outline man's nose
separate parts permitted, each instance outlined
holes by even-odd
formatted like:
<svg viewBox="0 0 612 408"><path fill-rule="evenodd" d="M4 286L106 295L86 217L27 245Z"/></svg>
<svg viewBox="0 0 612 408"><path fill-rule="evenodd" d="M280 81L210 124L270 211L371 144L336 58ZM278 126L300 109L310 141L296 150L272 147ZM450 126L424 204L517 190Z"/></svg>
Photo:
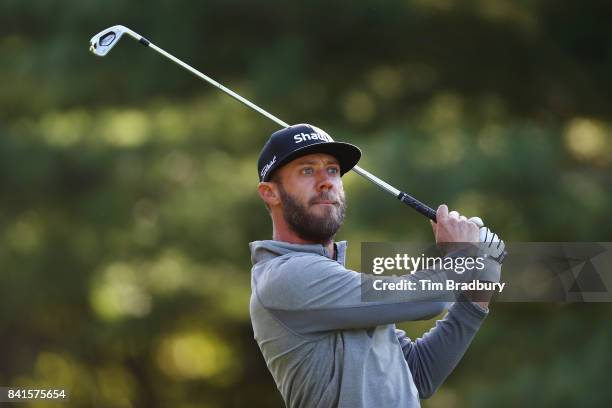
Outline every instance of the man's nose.
<svg viewBox="0 0 612 408"><path fill-rule="evenodd" d="M317 191L328 191L334 188L332 177L328 172L327 169L323 169L323 170L319 172L319 177L317 181Z"/></svg>

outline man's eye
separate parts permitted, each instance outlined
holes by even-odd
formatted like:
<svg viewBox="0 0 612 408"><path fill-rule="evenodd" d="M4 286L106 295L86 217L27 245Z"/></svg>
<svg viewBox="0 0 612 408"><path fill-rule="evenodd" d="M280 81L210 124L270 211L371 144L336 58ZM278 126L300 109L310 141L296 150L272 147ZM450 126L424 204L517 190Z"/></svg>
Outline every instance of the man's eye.
<svg viewBox="0 0 612 408"><path fill-rule="evenodd" d="M338 174L340 170L338 169L340 168L335 167L331 167L327 169L330 174Z"/></svg>
<svg viewBox="0 0 612 408"><path fill-rule="evenodd" d="M306 175L310 175L313 174L313 169L311 167L307 167L302 169L302 173Z"/></svg>

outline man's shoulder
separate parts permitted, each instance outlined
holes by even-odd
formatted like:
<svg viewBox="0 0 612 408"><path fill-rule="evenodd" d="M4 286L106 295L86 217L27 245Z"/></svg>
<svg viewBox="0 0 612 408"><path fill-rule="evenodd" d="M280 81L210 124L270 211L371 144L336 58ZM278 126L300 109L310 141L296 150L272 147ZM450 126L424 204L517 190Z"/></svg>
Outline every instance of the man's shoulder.
<svg viewBox="0 0 612 408"><path fill-rule="evenodd" d="M295 300L304 296L308 298L312 295L312 291L316 291L319 286L332 281L347 279L349 274L356 274L356 272L350 271L336 261L321 255L305 252L292 252L255 264L252 269L254 288L261 300L265 299L275 304L281 299L293 298Z"/></svg>
<svg viewBox="0 0 612 408"><path fill-rule="evenodd" d="M297 278L305 273L316 272L323 268L325 269L334 264L341 266L334 261L327 257L317 254L305 252L291 252L259 262L253 266L252 270L253 274L257 276L266 275L271 278L279 279L280 278Z"/></svg>

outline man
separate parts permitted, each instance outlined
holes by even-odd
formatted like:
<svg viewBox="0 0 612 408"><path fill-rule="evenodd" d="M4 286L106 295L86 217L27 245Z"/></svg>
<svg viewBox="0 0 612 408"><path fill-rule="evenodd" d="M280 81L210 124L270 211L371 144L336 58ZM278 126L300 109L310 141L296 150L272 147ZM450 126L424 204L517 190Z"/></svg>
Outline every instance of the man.
<svg viewBox="0 0 612 408"><path fill-rule="evenodd" d="M345 407L350 408L419 407L419 399L431 396L460 360L488 311L488 302L472 302L466 298L453 304L444 319L422 338L413 341L394 326L398 322L430 318L442 312L445 305L435 294L402 292L385 293L382 299L371 302L362 301L364 275L344 268L346 242L334 242L334 237L343 222L346 205L341 176L358 163L361 153L357 147L346 143L334 142L323 130L301 123L273 133L259 156L259 194L269 211L273 224L273 240L257 241L250 244L252 263L252 291L250 311L255 338L287 407ZM465 243L479 241L479 218L471 221L442 205L437 209L437 223L432 223L436 242ZM487 257L481 280L500 281L500 264ZM435 279L444 275L439 271L431 270L418 272L404 278L413 280L424 274ZM485 228L485 238L498 237ZM376 276L391 282L401 278Z"/></svg>

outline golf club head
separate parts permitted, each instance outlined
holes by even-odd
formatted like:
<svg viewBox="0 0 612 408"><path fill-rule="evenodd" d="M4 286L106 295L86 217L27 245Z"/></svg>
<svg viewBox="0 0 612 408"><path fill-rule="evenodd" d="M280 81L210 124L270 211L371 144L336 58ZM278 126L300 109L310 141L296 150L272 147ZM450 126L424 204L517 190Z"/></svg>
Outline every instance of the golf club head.
<svg viewBox="0 0 612 408"><path fill-rule="evenodd" d="M125 32L130 33L129 29L121 25L117 25L106 29L93 36L90 41L90 46L89 50L94 54L101 57L105 56L118 42Z"/></svg>

